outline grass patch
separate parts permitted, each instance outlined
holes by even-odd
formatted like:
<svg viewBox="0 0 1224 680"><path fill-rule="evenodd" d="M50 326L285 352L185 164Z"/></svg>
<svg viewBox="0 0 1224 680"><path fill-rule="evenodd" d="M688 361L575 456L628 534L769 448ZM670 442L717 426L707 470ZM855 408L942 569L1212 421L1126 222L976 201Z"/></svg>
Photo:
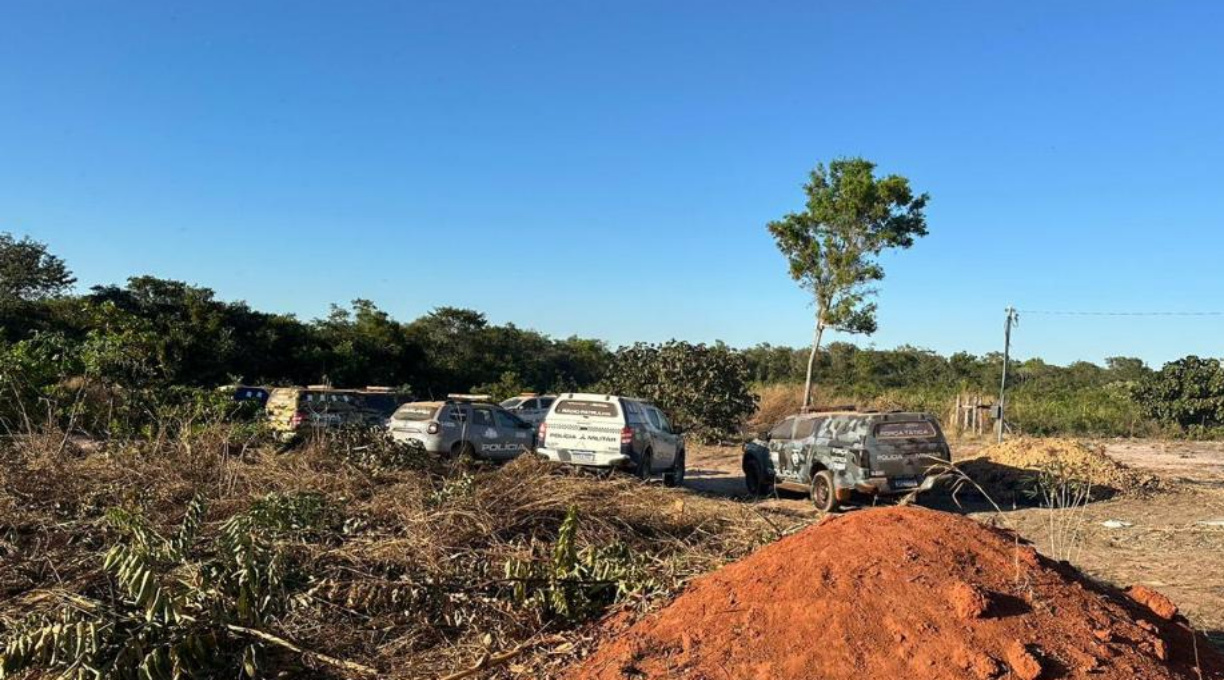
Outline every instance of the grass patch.
<svg viewBox="0 0 1224 680"><path fill-rule="evenodd" d="M94 668L118 662L188 669L194 658L187 650L203 644L200 672L266 677L299 672L358 678L369 671L403 677L440 676L547 636L564 635L611 608L648 608L693 576L743 555L775 534L766 520L749 510L729 513L725 504L623 477L596 479L524 457L504 466L449 464L395 445L376 434L351 433L321 438L284 453L268 442L244 440L239 447L222 424L188 437L104 443L69 443L57 432L7 441L0 453L0 645L15 670L18 639L42 625L107 631L99 645L60 643L96 653L34 656L24 667L65 673L80 658ZM527 652L515 660L548 675L549 656Z"/></svg>

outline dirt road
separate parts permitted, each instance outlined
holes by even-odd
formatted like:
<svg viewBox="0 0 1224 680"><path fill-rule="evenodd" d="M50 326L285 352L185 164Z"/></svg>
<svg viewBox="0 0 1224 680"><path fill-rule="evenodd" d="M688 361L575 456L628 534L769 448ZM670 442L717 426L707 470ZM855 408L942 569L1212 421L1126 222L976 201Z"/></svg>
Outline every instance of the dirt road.
<svg viewBox="0 0 1224 680"><path fill-rule="evenodd" d="M1193 624L1206 631L1224 649L1224 443L1145 441L1104 441L1107 453L1123 463L1158 476L1164 483L1160 491L1148 497L1120 496L1091 504L1079 511L1032 508L1007 509L1000 515L982 503L963 498L960 507L943 493L919 501L923 505L961 512L980 520L1013 528L1047 555L1069 561L1089 575L1120 586L1144 584L1162 591L1177 603ZM694 491L790 515L817 516L809 501L803 495L780 492L777 496L758 500L747 498L740 466L740 451L733 447L690 446L686 485ZM954 445L954 460L969 456L982 445L967 443Z"/></svg>

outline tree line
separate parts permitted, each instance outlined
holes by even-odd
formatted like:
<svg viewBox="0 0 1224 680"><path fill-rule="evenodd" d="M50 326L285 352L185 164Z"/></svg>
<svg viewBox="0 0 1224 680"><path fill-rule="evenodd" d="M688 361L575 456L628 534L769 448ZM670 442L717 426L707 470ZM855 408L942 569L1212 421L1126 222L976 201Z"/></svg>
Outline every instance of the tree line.
<svg viewBox="0 0 1224 680"><path fill-rule="evenodd" d="M208 288L146 275L73 293L74 277L62 261L37 242L0 233L0 372L11 395L33 395L20 407L24 418L45 409L40 404L81 391L83 375L91 390L119 389L130 395L185 388L210 389L232 383L275 385L328 383L341 387L380 385L402 388L422 398L475 389L502 399L520 391L556 392L586 389L620 389L655 399L679 415L686 428L726 437L755 408L750 386L805 381L810 360L813 381L825 393L869 403L887 396L886 403L941 413L956 392L997 393L1003 358L999 353L943 355L911 346L880 350L835 341L813 355L810 349L759 344L745 349L681 342L613 348L602 340L576 337L556 338L511 324L493 324L477 310L441 307L410 321L397 320L370 301L360 299L313 320L255 310L244 302L221 300ZM1060 367L1035 358L1011 363L1009 389L1026 430L1037 433L1126 434L1153 423L1202 432L1224 425L1224 371L1217 360L1189 357L1154 371L1136 357L1111 357L1102 366L1083 361ZM13 410L7 402L2 417L11 424Z"/></svg>

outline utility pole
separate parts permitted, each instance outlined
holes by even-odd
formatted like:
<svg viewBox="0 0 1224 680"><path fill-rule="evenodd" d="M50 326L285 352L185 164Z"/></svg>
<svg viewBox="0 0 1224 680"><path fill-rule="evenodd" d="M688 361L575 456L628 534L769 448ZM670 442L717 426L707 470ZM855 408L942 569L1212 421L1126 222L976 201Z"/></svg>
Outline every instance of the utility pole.
<svg viewBox="0 0 1224 680"><path fill-rule="evenodd" d="M1006 307L1005 337L1002 372L999 400L996 409L996 424L997 442L1001 443L1003 441L1005 422L1005 400L1009 360L1011 331L1014 324L1018 324L1018 313L1014 307Z"/></svg>

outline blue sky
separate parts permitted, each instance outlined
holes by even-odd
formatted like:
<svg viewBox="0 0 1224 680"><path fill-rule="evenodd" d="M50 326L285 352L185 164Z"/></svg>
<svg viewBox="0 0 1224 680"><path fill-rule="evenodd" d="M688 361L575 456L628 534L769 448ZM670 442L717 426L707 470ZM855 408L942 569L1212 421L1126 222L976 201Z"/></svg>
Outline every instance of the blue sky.
<svg viewBox="0 0 1224 680"><path fill-rule="evenodd" d="M1190 2L539 2L76 2L9 0L0 7L0 229L47 241L87 286L147 273L210 286L221 296L312 319L333 303L364 296L405 320L442 304L478 308L494 321L621 342L671 339L802 345L809 341L812 312L763 225L802 204L801 184L816 161L861 154L931 194L928 239L887 259L878 333L863 344L984 352L999 349L1004 306L1043 310L1224 310L1223 233L1218 205L1224 156L1224 3ZM1190 353L1219 356L1224 317L1022 317L1015 351L1059 362L1131 354L1155 364Z"/></svg>

